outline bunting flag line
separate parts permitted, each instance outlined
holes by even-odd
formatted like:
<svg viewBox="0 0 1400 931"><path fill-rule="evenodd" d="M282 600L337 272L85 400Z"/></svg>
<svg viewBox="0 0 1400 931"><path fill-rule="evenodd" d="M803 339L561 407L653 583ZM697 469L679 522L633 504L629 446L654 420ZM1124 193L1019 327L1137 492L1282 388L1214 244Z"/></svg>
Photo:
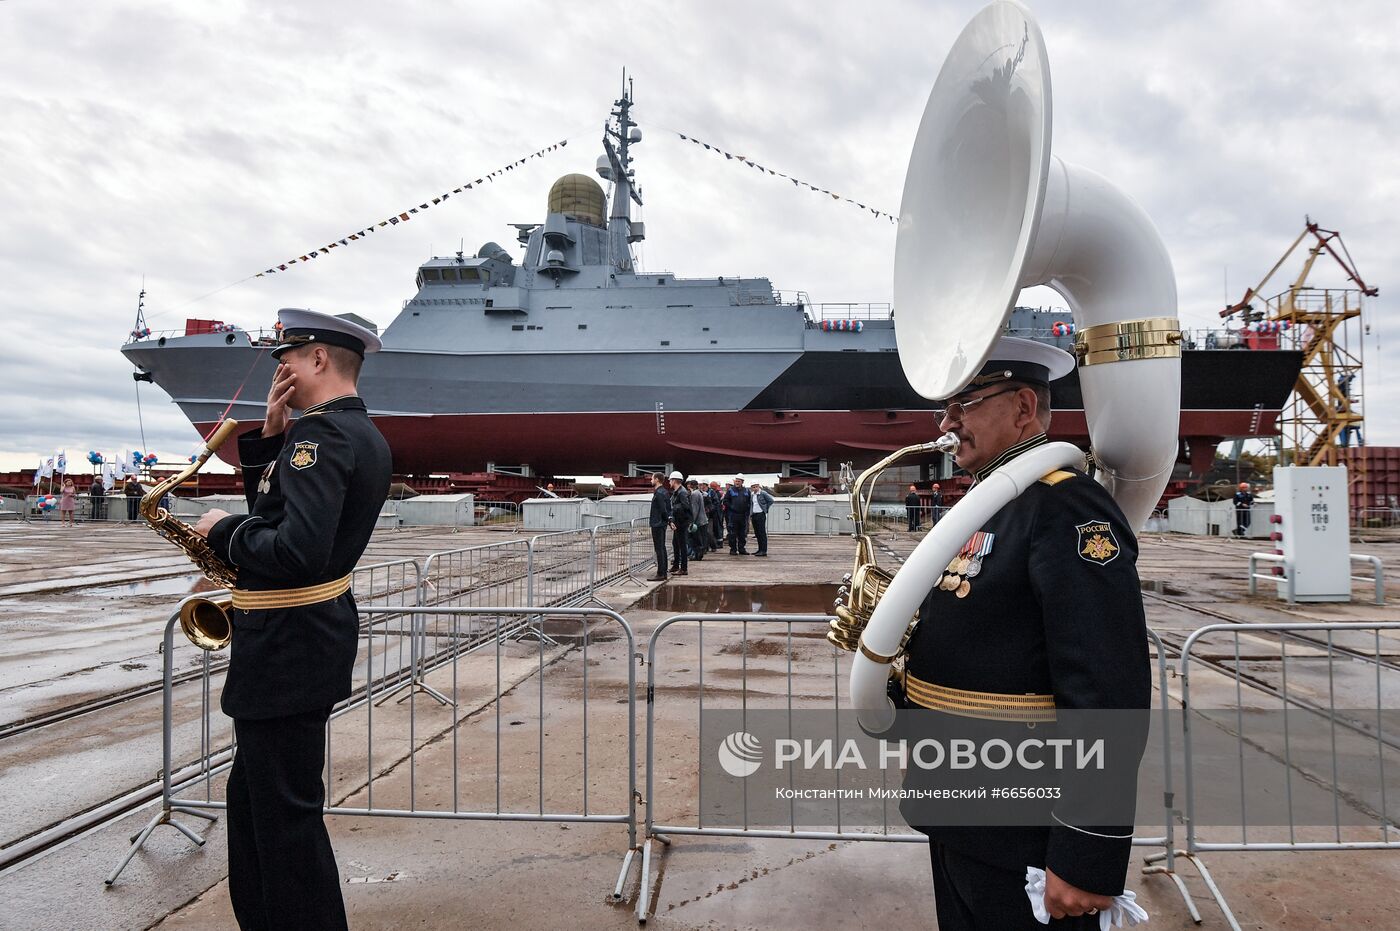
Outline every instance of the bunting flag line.
<svg viewBox="0 0 1400 931"><path fill-rule="evenodd" d="M323 246L268 268L248 277L262 277L288 271L295 265L309 262L336 249L365 238L377 230L407 222L415 215L447 200L454 195L460 195L488 182L493 183L495 178L526 164L529 160L542 157L566 146L569 140L565 139L509 163L483 176L472 180L399 213L377 222L371 223L356 231Z"/></svg>
<svg viewBox="0 0 1400 931"><path fill-rule="evenodd" d="M813 192L827 195L833 200L847 203L869 212L876 218L885 217L892 224L898 222L898 216L857 201L782 172L776 171L742 155L729 152L720 147L672 130L681 140L701 147L706 151L722 156L729 161L737 161L764 174L788 180L797 188L805 188Z"/></svg>

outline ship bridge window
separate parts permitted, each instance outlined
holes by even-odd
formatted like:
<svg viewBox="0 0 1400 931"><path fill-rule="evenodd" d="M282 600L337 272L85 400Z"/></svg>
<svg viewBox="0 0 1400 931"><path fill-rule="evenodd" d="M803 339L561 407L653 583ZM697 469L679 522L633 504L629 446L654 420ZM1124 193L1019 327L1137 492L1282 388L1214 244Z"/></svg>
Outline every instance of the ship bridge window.
<svg viewBox="0 0 1400 931"><path fill-rule="evenodd" d="M420 270L417 280L417 287L422 288L425 282L436 283L440 281L440 271L436 269L425 268Z"/></svg>

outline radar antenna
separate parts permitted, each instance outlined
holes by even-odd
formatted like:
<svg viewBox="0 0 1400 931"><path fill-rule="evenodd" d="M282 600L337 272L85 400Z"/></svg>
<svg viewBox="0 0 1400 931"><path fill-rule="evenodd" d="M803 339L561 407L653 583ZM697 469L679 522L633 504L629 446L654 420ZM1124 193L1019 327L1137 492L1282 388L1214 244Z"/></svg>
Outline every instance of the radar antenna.
<svg viewBox="0 0 1400 931"><path fill-rule="evenodd" d="M613 201L608 223L610 251L613 266L620 271L633 274L635 266L630 244L644 238L644 228L640 222L634 223L630 215L631 204L643 205L641 193L634 183L635 172L631 166L630 146L641 141L642 135L637 123L630 118L634 95L631 80L624 74L624 88L622 96L616 101L604 129L603 144L606 154L599 161L599 174L614 184Z"/></svg>

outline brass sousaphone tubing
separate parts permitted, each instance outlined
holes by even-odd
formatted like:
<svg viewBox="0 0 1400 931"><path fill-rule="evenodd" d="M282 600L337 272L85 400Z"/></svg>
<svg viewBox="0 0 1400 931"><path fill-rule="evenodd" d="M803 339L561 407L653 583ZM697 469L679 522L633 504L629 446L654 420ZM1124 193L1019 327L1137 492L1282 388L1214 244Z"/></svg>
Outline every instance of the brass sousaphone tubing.
<svg viewBox="0 0 1400 931"><path fill-rule="evenodd" d="M1079 365L1083 366L1110 362L1160 358L1180 358L1182 335L1177 318L1157 317L1108 323L1085 328L1075 334L1074 353Z"/></svg>

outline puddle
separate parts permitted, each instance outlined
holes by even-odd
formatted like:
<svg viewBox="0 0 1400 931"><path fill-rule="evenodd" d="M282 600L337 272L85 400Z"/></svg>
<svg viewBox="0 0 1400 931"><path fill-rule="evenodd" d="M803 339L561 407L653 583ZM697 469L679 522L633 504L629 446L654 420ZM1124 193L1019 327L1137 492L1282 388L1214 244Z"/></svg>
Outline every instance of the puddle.
<svg viewBox="0 0 1400 931"><path fill-rule="evenodd" d="M667 584L660 586L636 604L636 608L677 613L765 613L826 614L830 612L838 590L836 584L786 584L755 586L708 586Z"/></svg>
<svg viewBox="0 0 1400 931"><path fill-rule="evenodd" d="M1186 590L1166 583L1160 580L1150 579L1140 579L1140 587L1142 591L1175 596L1183 596L1189 594Z"/></svg>
<svg viewBox="0 0 1400 931"><path fill-rule="evenodd" d="M76 590L76 594L83 596L114 597L146 596L151 595L184 595L202 591L212 591L218 588L200 573L191 573L183 575L121 583L110 584Z"/></svg>

